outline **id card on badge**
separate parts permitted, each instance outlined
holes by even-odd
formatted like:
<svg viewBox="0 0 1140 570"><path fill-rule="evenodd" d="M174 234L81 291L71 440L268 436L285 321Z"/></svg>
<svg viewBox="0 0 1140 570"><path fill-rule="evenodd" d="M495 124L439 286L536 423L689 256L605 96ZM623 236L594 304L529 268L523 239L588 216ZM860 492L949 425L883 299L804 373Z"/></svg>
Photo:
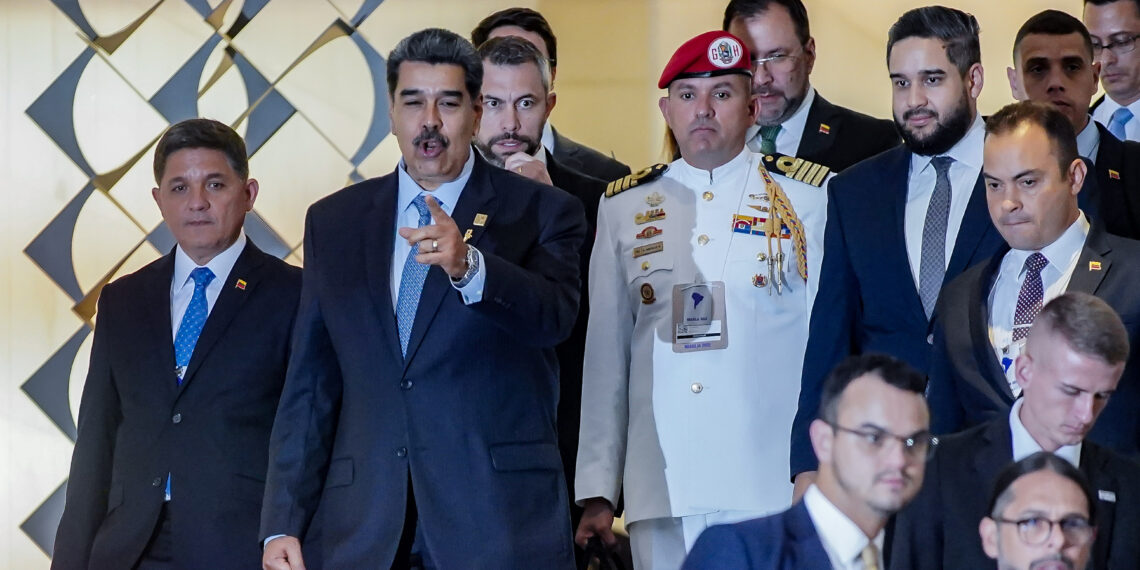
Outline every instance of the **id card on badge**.
<svg viewBox="0 0 1140 570"><path fill-rule="evenodd" d="M717 282L678 284L674 285L672 297L673 307L673 351L678 353L722 349L727 348L728 332L725 311L725 285L723 281Z"/></svg>

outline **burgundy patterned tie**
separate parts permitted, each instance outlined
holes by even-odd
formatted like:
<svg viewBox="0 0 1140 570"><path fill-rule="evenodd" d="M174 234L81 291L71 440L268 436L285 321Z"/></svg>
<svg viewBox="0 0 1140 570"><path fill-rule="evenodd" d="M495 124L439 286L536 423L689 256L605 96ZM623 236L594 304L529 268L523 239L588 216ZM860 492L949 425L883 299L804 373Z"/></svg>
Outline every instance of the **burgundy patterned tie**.
<svg viewBox="0 0 1140 570"><path fill-rule="evenodd" d="M1025 263L1025 277L1019 294L1014 317L1013 336L1013 341L1017 342L1025 339L1031 326L1042 308L1043 294L1043 285L1041 275L1041 271L1048 265L1048 261L1043 254L1037 252L1029 256Z"/></svg>

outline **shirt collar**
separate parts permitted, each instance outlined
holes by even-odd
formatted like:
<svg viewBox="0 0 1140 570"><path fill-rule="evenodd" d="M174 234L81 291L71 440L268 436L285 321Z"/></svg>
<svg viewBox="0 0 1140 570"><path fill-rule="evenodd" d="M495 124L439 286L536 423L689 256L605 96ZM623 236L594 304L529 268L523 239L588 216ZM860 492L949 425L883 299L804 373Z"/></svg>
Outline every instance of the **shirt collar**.
<svg viewBox="0 0 1140 570"><path fill-rule="evenodd" d="M955 163L960 163L970 168L980 170L983 162L983 150L985 133L984 126L984 121L979 113L971 125L966 134L945 153L939 155L925 156L913 153L911 165L914 172L920 172L931 165L931 160L936 156L946 156L952 158Z"/></svg>
<svg viewBox="0 0 1140 570"><path fill-rule="evenodd" d="M1013 460L1018 461L1043 449L1031 435L1025 427L1020 418L1020 411L1024 402L1024 398L1018 398L1011 409L1009 419L1012 441ZM1082 446L1082 441L1073 445L1063 446L1053 453L1067 461L1075 467L1079 467L1079 459Z"/></svg>
<svg viewBox="0 0 1140 570"><path fill-rule="evenodd" d="M198 267L208 267L219 282L223 281L229 274L248 241L243 229L233 244L221 252L217 254L204 266L198 266L184 251L180 245L176 246L174 260L174 272L172 280L172 292L177 290L186 284L191 272Z"/></svg>
<svg viewBox="0 0 1140 570"><path fill-rule="evenodd" d="M863 531L829 500L816 485L812 485L805 494L803 500L816 529L825 547L844 561L849 563L857 559L870 541ZM881 554L885 533L881 529L873 540Z"/></svg>
<svg viewBox="0 0 1140 570"><path fill-rule="evenodd" d="M541 143L540 144L534 156L545 166L547 166L547 154L545 144Z"/></svg>
<svg viewBox="0 0 1140 570"><path fill-rule="evenodd" d="M551 125L548 120L544 125L540 139L543 147L550 150L552 154L555 152L555 142L553 130Z"/></svg>
<svg viewBox="0 0 1140 570"><path fill-rule="evenodd" d="M1083 249L1090 227L1089 223L1083 212L1079 212L1078 217L1057 239L1039 250L1045 257L1049 264L1046 269L1053 268L1057 271L1064 272ZM1036 251L1011 249L1009 254L1014 264L1008 267L1011 271L1015 271L1018 277L1024 270L1024 261Z"/></svg>
<svg viewBox="0 0 1140 570"><path fill-rule="evenodd" d="M456 204L463 189L469 180L473 170L475 149L470 149L468 157L458 177L451 181L446 182L428 193L442 202L444 211L450 213ZM420 194L427 191L414 181L407 172L405 163L402 158L397 169L398 183L397 212L403 212L411 205L413 200Z"/></svg>
<svg viewBox="0 0 1140 570"><path fill-rule="evenodd" d="M710 171L691 166L683 157L672 163L678 170L680 175L687 180L700 181L698 186L718 184L724 177L733 175L738 169L745 166L753 154L746 145L736 157Z"/></svg>
<svg viewBox="0 0 1140 570"><path fill-rule="evenodd" d="M1099 131L1093 118L1089 116L1086 125L1077 136L1077 143L1079 155L1095 162L1100 140Z"/></svg>

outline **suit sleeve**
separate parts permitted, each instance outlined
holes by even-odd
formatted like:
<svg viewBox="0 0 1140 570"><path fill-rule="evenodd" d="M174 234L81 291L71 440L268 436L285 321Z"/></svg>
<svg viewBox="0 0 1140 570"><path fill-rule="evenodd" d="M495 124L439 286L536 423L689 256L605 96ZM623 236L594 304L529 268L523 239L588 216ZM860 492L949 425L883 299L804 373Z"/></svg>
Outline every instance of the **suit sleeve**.
<svg viewBox="0 0 1140 570"><path fill-rule="evenodd" d="M942 502L939 455L936 453L926 467L924 484L913 500L896 515L893 524L893 533L888 546L889 552L888 567L915 570L941 570L944 557L944 526L943 519L945 506ZM974 541L978 540L977 527L970 529L972 535L959 539Z"/></svg>
<svg viewBox="0 0 1140 570"><path fill-rule="evenodd" d="M753 564L748 555L745 541L734 525L717 525L708 528L700 535L684 562L682 570L711 570L753 568L762 567ZM764 541L772 537L763 537Z"/></svg>
<svg viewBox="0 0 1140 570"><path fill-rule="evenodd" d="M114 285L108 285L104 290L98 303L99 324L95 330L88 373L83 389L77 425L77 435L66 492L65 507L57 532L52 567L61 569L86 568L94 539L107 511L117 430L122 420L121 404L111 368L109 349L111 341L108 337L113 329L113 311L105 310L115 292Z"/></svg>
<svg viewBox="0 0 1140 570"><path fill-rule="evenodd" d="M938 435L956 432L964 427L965 411L962 406L957 391L956 375L950 353L945 325L947 318L935 319L933 338L933 345L928 383L926 391L931 415L931 431ZM966 310L966 307L952 308L946 306L947 295L942 295L935 313L944 314L951 310Z"/></svg>
<svg viewBox="0 0 1140 570"><path fill-rule="evenodd" d="M270 439L269 464L262 513L260 539L282 534L303 539L318 504L331 454L334 434L342 392L342 375L330 337L323 320L318 282L321 260L315 245L318 239L313 232L312 211L307 218L304 244L305 266L302 272L302 287L287 375Z"/></svg>
<svg viewBox="0 0 1140 570"><path fill-rule="evenodd" d="M808 340L804 361L798 407L791 431L790 467L792 479L801 472L817 470L818 464L808 433L811 422L816 418L823 384L830 371L846 357L856 351L855 326L861 319L859 286L850 263L838 196L842 195L846 180L842 174L829 183L826 227L824 238L824 254L818 282L819 286L811 313Z"/></svg>
<svg viewBox="0 0 1140 570"><path fill-rule="evenodd" d="M538 239L520 266L486 251L481 251L486 269L486 278L482 301L469 306L498 324L501 330L519 343L528 346L551 347L564 340L570 335L577 316L580 292L579 250L586 234L585 214L580 202L564 192L543 195L546 204Z"/></svg>
<svg viewBox="0 0 1140 570"><path fill-rule="evenodd" d="M591 303L586 338L582 385L582 405L575 479L575 498L580 502L593 497L603 497L616 506L621 487L626 453L629 405L629 378L631 345L634 326L634 315L615 240L604 203L599 209L597 238L591 254L589 291Z"/></svg>

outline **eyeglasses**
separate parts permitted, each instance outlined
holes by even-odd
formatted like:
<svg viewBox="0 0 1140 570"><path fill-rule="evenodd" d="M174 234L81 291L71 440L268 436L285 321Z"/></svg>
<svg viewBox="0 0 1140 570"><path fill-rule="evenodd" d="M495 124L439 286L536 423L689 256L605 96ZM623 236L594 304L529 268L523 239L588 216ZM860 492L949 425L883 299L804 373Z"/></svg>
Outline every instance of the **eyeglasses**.
<svg viewBox="0 0 1140 570"><path fill-rule="evenodd" d="M1001 518L994 518L994 522L1006 524L1016 524L1019 538L1026 544L1032 546L1040 545L1046 542L1051 535L1054 525L1058 526L1067 542L1080 547L1087 544L1094 534L1094 528L1086 518L1078 516L1070 516L1055 521L1042 516L1035 516L1022 519L1012 520Z"/></svg>
<svg viewBox="0 0 1140 570"><path fill-rule="evenodd" d="M1114 40L1102 45L1094 41L1092 45L1094 58L1099 58L1105 49L1110 50L1117 55L1120 55L1134 51L1136 47L1136 40L1140 38L1140 34L1131 34L1129 35L1119 36Z"/></svg>
<svg viewBox="0 0 1140 570"><path fill-rule="evenodd" d="M753 58L751 62L754 71L763 65L770 72L780 72L782 73L790 71L794 68L795 61L799 54L778 54L762 58Z"/></svg>
<svg viewBox="0 0 1140 570"><path fill-rule="evenodd" d="M915 433L909 436L898 436L880 428L850 429L834 423L829 424L836 430L857 436L869 447L877 452L881 452L889 441L898 441L902 446L903 452L912 457L921 457L925 460L931 459L939 442L938 438L925 431Z"/></svg>

